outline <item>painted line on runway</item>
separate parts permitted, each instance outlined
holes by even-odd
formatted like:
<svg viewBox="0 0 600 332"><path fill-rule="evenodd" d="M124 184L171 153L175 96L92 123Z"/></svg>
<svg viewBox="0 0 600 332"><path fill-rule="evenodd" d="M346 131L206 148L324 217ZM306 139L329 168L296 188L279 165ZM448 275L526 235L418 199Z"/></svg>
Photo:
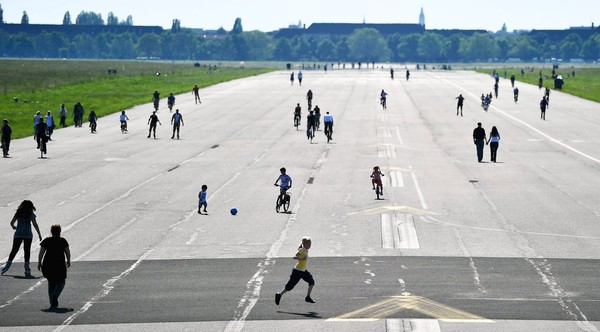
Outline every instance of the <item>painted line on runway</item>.
<svg viewBox="0 0 600 332"><path fill-rule="evenodd" d="M396 158L397 156L396 151L394 146L388 145L384 145L382 146L378 146L377 149L377 154L379 158Z"/></svg>
<svg viewBox="0 0 600 332"><path fill-rule="evenodd" d="M513 116L502 110L498 108L493 105L491 107L496 110L497 113L501 114L510 119L532 130L540 135L544 137L550 142L554 143L575 153L583 157L600 164L600 159L591 156L568 145L556 139L526 122ZM479 101L481 100L479 96L477 96L469 91L459 86L453 82L436 75L432 74L432 76L436 77L441 80L462 90L467 94L471 95L475 99Z"/></svg>
<svg viewBox="0 0 600 332"><path fill-rule="evenodd" d="M403 145L404 143L401 136L399 127L397 126L396 125L395 129L397 137L399 141L399 143Z"/></svg>
<svg viewBox="0 0 600 332"><path fill-rule="evenodd" d="M153 251L153 249L149 249L132 265L127 269L120 274L108 280L103 285L103 289L101 290L93 297L87 302L76 312L69 317L59 326L53 332L60 332L72 323L77 317L86 312L92 307L92 305L108 295L114 288L116 283L118 282L128 275L139 266L144 259Z"/></svg>
<svg viewBox="0 0 600 332"><path fill-rule="evenodd" d="M421 204L421 207L425 210L429 209L428 208L421 190L416 176L414 172L412 172L411 175L416 190ZM412 166L409 166L410 169L412 169Z"/></svg>
<svg viewBox="0 0 600 332"><path fill-rule="evenodd" d="M439 321L434 319L386 319L386 332L441 332Z"/></svg>
<svg viewBox="0 0 600 332"><path fill-rule="evenodd" d="M403 180L402 173L399 171L388 171L388 175L390 179L391 183L391 187L404 187L405 185Z"/></svg>
<svg viewBox="0 0 600 332"><path fill-rule="evenodd" d="M377 128L376 133L377 137L391 137L391 132L389 128L383 127L379 127L381 128Z"/></svg>
<svg viewBox="0 0 600 332"><path fill-rule="evenodd" d="M413 215L409 214L389 214L385 213L380 215L381 225L382 248L387 249L420 249L417 233L415 228Z"/></svg>
<svg viewBox="0 0 600 332"><path fill-rule="evenodd" d="M378 120L382 122L386 122L390 119L389 118L387 114L378 114L377 117Z"/></svg>
<svg viewBox="0 0 600 332"><path fill-rule="evenodd" d="M138 219L134 217L129 221L121 226L116 230L110 234L100 241L95 243L91 248L86 251L75 258L74 261L78 261L82 259L91 253L101 245L105 243L110 239L115 236L122 233L123 230L128 227L132 224Z"/></svg>

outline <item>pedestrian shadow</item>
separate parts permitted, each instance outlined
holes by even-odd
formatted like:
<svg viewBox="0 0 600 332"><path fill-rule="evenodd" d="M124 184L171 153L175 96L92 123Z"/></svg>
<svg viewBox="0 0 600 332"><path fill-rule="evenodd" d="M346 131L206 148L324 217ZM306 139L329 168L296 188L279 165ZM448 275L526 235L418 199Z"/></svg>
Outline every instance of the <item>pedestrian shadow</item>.
<svg viewBox="0 0 600 332"><path fill-rule="evenodd" d="M20 276L13 276L13 278L18 279L23 279L27 280L30 279L34 280L41 279L44 277L42 276L32 276L30 277L22 276L18 275Z"/></svg>
<svg viewBox="0 0 600 332"><path fill-rule="evenodd" d="M73 308L67 308L55 307L57 308L53 308L41 309L42 312L52 313L63 314L71 312L75 311L74 310Z"/></svg>
<svg viewBox="0 0 600 332"><path fill-rule="evenodd" d="M322 318L319 314L319 313L311 311L305 313L295 312L289 312L278 310L277 313L287 314L301 316L308 318Z"/></svg>

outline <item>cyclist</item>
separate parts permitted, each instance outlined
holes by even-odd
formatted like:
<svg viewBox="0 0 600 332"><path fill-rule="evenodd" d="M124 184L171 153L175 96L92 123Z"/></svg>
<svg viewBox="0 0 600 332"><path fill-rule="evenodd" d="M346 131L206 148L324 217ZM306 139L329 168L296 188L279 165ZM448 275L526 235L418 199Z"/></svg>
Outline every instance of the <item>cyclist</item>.
<svg viewBox="0 0 600 332"><path fill-rule="evenodd" d="M280 188L280 193L279 197L282 202L284 198L287 191L287 190L291 189L292 185L292 178L288 175L286 173L286 169L287 168L283 167L279 169L281 174L273 185L281 187ZM280 182L279 184L277 183Z"/></svg>
<svg viewBox="0 0 600 332"><path fill-rule="evenodd" d="M385 109L387 108L386 103L387 95L388 95L383 88L380 94L380 103L383 107L383 109Z"/></svg>
<svg viewBox="0 0 600 332"><path fill-rule="evenodd" d="M172 110L172 109L175 103L175 97L172 92L171 92L168 97L168 107L171 112Z"/></svg>
<svg viewBox="0 0 600 332"><path fill-rule="evenodd" d="M313 96L313 92L309 89L307 93L308 107L309 110L313 109L312 108L312 102Z"/></svg>
<svg viewBox="0 0 600 332"><path fill-rule="evenodd" d="M88 117L89 125L91 132L92 133L96 133L97 123L97 116L94 110L91 110L91 111Z"/></svg>
<svg viewBox="0 0 600 332"><path fill-rule="evenodd" d="M308 138L311 142L312 144L312 138L314 137L314 133L315 127L316 122L314 114L314 111L309 111L309 115L307 117L307 140Z"/></svg>
<svg viewBox="0 0 600 332"><path fill-rule="evenodd" d="M120 116L120 120L121 128L122 133L128 132L127 131L127 120L129 120L129 119L126 114L123 110Z"/></svg>
<svg viewBox="0 0 600 332"><path fill-rule="evenodd" d="M153 94L153 101L155 110L158 111L160 96L160 94L158 90L155 90Z"/></svg>
<svg viewBox="0 0 600 332"><path fill-rule="evenodd" d="M519 94L519 90L516 86L513 91L514 95L514 99L515 103L517 103Z"/></svg>
<svg viewBox="0 0 600 332"><path fill-rule="evenodd" d="M327 136L330 140L332 135L333 129L333 116L328 112L327 111L323 118L324 124L324 132L326 136Z"/></svg>
<svg viewBox="0 0 600 332"><path fill-rule="evenodd" d="M320 118L321 116L320 109L317 104L314 109L315 121L315 126L316 130L318 130L320 126Z"/></svg>
<svg viewBox="0 0 600 332"><path fill-rule="evenodd" d="M376 185L380 187L380 195L384 196L383 195L383 187L381 177L385 175L380 171L380 170L379 166L375 166L371 175L369 176L372 178L372 182L373 190L377 189L376 188Z"/></svg>
<svg viewBox="0 0 600 332"><path fill-rule="evenodd" d="M295 108L294 113L294 123L295 125L297 121L297 123L298 127L299 126L301 122L301 107L299 102Z"/></svg>

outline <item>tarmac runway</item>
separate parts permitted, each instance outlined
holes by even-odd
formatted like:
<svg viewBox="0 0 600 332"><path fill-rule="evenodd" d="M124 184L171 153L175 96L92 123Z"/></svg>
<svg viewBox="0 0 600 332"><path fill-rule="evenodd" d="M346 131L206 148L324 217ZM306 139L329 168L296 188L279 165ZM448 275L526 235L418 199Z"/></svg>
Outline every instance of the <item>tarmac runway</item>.
<svg viewBox="0 0 600 332"><path fill-rule="evenodd" d="M177 96L176 104L185 118L179 140L171 138L170 113L162 99L156 140L147 137L151 103L128 109L129 133L120 133L118 114L100 118L96 135L85 128L56 129L45 159L40 159L32 137L13 141L9 158L0 161L0 209L4 226L0 236L1 259L5 262L12 243L12 231L7 224L22 199L33 200L42 233L47 235L51 224L60 223L71 250L73 260L58 312L48 312L47 284L38 271L33 279L23 279L22 252L0 281L0 330L30 331L97 330L285 331L301 329L319 331L598 331L600 327L600 194L599 105L553 90L545 121L540 119L539 105L543 92L535 86L518 83L520 100L514 104L509 80L501 79L499 96L485 113L478 97L493 90L493 77L468 71L411 71L410 81L390 79L388 70L352 70L304 71L303 86L289 84L289 72L277 72L225 83L201 90L202 104L195 104L191 93ZM313 239L308 268L315 277L314 304L303 302L307 284L302 282L275 306L274 293L283 288L296 261L292 259L303 235ZM314 91L313 104L334 115L334 138L329 144L321 130L311 142L306 138L306 91ZM471 133L480 121L488 134L493 125L501 134L497 163L489 162L489 145L485 150L484 163L478 163ZM290 213L275 213L278 189L273 185L283 165L293 179ZM376 164L384 173L384 198L377 201L368 176ZM197 214L197 194L203 184L208 186L208 215ZM300 129L293 128L293 110L298 102L304 110ZM461 93L466 99L462 117L456 115L456 98ZM378 104L381 88L389 93L386 111ZM34 241L32 259L35 263L40 242ZM234 216L228 212L233 206L240 212Z"/></svg>

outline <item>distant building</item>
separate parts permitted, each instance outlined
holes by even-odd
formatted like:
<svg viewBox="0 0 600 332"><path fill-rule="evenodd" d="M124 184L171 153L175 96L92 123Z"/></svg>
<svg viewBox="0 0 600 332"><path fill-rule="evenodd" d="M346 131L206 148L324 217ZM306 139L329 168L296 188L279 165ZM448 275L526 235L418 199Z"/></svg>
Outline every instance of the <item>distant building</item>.
<svg viewBox="0 0 600 332"><path fill-rule="evenodd" d="M424 12L422 6L421 9L419 17L419 25L421 25L424 29L425 27L425 17Z"/></svg>

